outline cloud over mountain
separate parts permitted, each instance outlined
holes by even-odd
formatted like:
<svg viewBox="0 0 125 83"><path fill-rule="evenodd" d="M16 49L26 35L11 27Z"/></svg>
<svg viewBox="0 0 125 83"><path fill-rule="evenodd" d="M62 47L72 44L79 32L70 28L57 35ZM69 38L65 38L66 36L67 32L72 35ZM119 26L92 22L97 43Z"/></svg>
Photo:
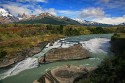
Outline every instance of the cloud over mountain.
<svg viewBox="0 0 125 83"><path fill-rule="evenodd" d="M83 18L100 18L105 16L105 13L102 8L97 8L91 7L93 8L88 8L84 9L81 11L80 12L80 17Z"/></svg>

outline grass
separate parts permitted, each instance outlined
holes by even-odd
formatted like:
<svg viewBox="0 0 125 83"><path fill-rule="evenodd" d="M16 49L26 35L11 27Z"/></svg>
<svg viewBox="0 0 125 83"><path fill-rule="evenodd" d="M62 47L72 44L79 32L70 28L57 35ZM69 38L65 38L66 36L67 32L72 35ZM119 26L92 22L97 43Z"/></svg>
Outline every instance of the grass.
<svg viewBox="0 0 125 83"><path fill-rule="evenodd" d="M15 53L24 49L32 47L37 45L38 43L46 41L54 40L61 37L65 37L62 35L52 34L50 35L46 34L44 35L40 35L28 37L23 37L23 38L19 36L16 36L8 37L8 35L4 35L0 38L2 38L2 41L0 43L0 50L3 50L7 52L7 54L12 55L14 54L12 53Z"/></svg>
<svg viewBox="0 0 125 83"><path fill-rule="evenodd" d="M123 38L121 39L125 38L125 33L117 33L113 35L112 38Z"/></svg>

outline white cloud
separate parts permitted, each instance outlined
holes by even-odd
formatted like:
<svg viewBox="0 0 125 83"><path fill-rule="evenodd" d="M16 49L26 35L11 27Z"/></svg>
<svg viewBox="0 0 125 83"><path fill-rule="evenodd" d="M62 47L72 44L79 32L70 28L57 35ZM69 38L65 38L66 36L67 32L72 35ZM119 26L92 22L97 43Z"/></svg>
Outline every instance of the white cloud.
<svg viewBox="0 0 125 83"><path fill-rule="evenodd" d="M65 10L58 10L58 13L67 14L75 14L79 12L77 11Z"/></svg>
<svg viewBox="0 0 125 83"><path fill-rule="evenodd" d="M49 13L56 16L57 14L55 9L53 8L49 8L51 9L46 9L45 12Z"/></svg>
<svg viewBox="0 0 125 83"><path fill-rule="evenodd" d="M1 6L5 9L6 9L12 14L16 16L19 14L21 14L25 13L26 15L30 15L35 14L35 15L39 14L43 12L43 9L41 7L33 5L32 6L30 5L25 5L18 3L10 3L8 4L1 4Z"/></svg>
<svg viewBox="0 0 125 83"><path fill-rule="evenodd" d="M96 22L109 24L115 24L113 25L119 24L125 22L125 16L120 16L122 17L107 17L101 18L91 19Z"/></svg>
<svg viewBox="0 0 125 83"><path fill-rule="evenodd" d="M109 9L113 9L117 8L121 10L125 10L125 5L124 7L125 3L125 0L97 0L97 2L100 6L100 4L104 7L108 8Z"/></svg>
<svg viewBox="0 0 125 83"><path fill-rule="evenodd" d="M33 12L33 14L37 15L38 14L45 12L44 11L40 9L35 9Z"/></svg>
<svg viewBox="0 0 125 83"><path fill-rule="evenodd" d="M108 3L112 0L101 0L101 2Z"/></svg>
<svg viewBox="0 0 125 83"><path fill-rule="evenodd" d="M73 17L71 18L75 17L74 18L79 16L79 12L81 11L77 11L67 10L56 10L58 14L58 15L62 16Z"/></svg>
<svg viewBox="0 0 125 83"><path fill-rule="evenodd" d="M17 2L47 2L47 0L17 0Z"/></svg>
<svg viewBox="0 0 125 83"><path fill-rule="evenodd" d="M102 8L87 8L80 11L80 17L83 18L100 18L105 16L105 13Z"/></svg>
<svg viewBox="0 0 125 83"><path fill-rule="evenodd" d="M2 5L3 7L4 8L8 10L9 10L10 13L14 15L21 14L25 13L25 14L29 15L32 14L32 11L26 7L21 7L17 5L13 5L6 4Z"/></svg>
<svg viewBox="0 0 125 83"><path fill-rule="evenodd" d="M104 10L101 8L88 8L86 9L82 9L84 10L80 11L80 17L85 19L89 19L96 22L108 24L115 24L113 25L119 24L125 22L125 15L124 15L120 17L113 17L110 15L106 14ZM102 0L108 3L110 0Z"/></svg>
<svg viewBox="0 0 125 83"><path fill-rule="evenodd" d="M45 0L35 0L33 1L42 2L48 2Z"/></svg>

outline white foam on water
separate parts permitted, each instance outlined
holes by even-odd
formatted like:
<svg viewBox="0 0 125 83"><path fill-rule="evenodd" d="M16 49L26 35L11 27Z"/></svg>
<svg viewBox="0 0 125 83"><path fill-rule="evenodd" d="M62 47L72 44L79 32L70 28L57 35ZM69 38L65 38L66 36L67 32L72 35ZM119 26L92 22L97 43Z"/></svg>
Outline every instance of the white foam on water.
<svg viewBox="0 0 125 83"><path fill-rule="evenodd" d="M91 64L85 64L87 66Z"/></svg>
<svg viewBox="0 0 125 83"><path fill-rule="evenodd" d="M84 41L80 42L84 48L85 48L91 52L94 53L107 53L109 49L110 45L109 41L110 43L110 39L104 38L93 38L95 39L91 39L87 41Z"/></svg>
<svg viewBox="0 0 125 83"><path fill-rule="evenodd" d="M60 40L57 40L57 42L56 40L52 46L50 46L50 43L47 44L43 50L43 51L37 54L30 58L26 58L26 59L18 63L12 68L10 69L6 72L2 74L0 74L0 79L3 79L7 77L15 75L21 72L21 71L25 71L24 70L33 68L38 67L38 57L39 59L42 55L43 57L45 53L49 51L49 50L53 48L57 48L61 47L62 44L61 44ZM69 47L68 43L67 45L66 43L65 47Z"/></svg>
<svg viewBox="0 0 125 83"><path fill-rule="evenodd" d="M88 58L91 60L101 60L98 58Z"/></svg>
<svg viewBox="0 0 125 83"><path fill-rule="evenodd" d="M12 68L10 69L6 72L2 74L0 74L0 79L4 79L4 78L15 75L22 71L25 71L23 70L34 68L38 66L38 59L36 58L28 58L18 63Z"/></svg>
<svg viewBox="0 0 125 83"><path fill-rule="evenodd" d="M75 44L73 43L62 43L61 47L63 48L67 48L73 46Z"/></svg>
<svg viewBox="0 0 125 83"><path fill-rule="evenodd" d="M44 47L48 48L50 45L50 43L49 43Z"/></svg>

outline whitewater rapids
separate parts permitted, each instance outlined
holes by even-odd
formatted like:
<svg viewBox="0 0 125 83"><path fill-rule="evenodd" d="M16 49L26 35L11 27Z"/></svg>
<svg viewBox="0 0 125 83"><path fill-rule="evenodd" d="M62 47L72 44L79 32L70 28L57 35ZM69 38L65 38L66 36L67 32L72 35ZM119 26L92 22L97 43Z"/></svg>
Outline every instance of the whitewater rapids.
<svg viewBox="0 0 125 83"><path fill-rule="evenodd" d="M21 72L21 71L25 71L24 70L33 68L38 67L38 59L43 56L45 56L43 55L51 49L54 48L67 48L74 45L74 44L78 44L78 42L69 42L64 40L66 39L63 39L56 41L51 47L49 42L48 44L40 53L35 55L32 57L27 58L24 60L16 64L15 66L4 73L2 74L0 74L0 79L3 79L7 77L15 75ZM110 45L110 39L104 38L95 38L91 39L87 41L79 41L80 45L81 43L83 47L93 53L108 53Z"/></svg>

